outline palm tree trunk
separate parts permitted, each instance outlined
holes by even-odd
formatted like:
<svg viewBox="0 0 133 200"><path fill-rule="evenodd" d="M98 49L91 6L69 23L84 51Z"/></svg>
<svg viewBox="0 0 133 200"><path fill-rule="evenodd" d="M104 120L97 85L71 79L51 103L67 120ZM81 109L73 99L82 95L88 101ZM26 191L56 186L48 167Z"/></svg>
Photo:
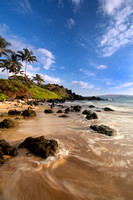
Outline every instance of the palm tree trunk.
<svg viewBox="0 0 133 200"><path fill-rule="evenodd" d="M9 73L7 68L7 76L9 80Z"/></svg>
<svg viewBox="0 0 133 200"><path fill-rule="evenodd" d="M25 70L25 75L26 77L27 65L27 61L26 59Z"/></svg>

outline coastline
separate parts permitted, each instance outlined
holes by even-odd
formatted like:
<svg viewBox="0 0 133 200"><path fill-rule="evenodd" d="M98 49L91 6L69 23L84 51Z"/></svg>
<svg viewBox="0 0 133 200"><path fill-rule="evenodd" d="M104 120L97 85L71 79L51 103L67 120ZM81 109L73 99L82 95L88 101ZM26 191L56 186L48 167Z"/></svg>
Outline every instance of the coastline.
<svg viewBox="0 0 133 200"><path fill-rule="evenodd" d="M54 113L48 114L44 113L45 108L50 108L51 103L44 103L44 105L36 106L31 107L37 112L37 117L33 118L21 118L15 121L16 127L9 129L0 130L1 138L7 140L11 145L16 146L20 144L24 139L30 136L35 137L43 135L48 139L54 139L58 141L59 147L54 156L44 159L29 153L26 149L20 149L18 156L12 158L8 158L4 165L0 167L0 176L2 177L0 181L0 197L5 200L14 200L16 197L21 200L24 198L30 200L40 199L38 200L48 199L53 200L58 199L62 200L62 195L64 199L74 200L78 199L82 200L99 199L103 198L102 193L105 199L114 199L118 200L123 198L127 200L133 198L132 189L132 160L133 156L131 135L129 134L132 127L131 115L124 114L117 111L113 112L107 112L100 108L102 112L97 112L99 119L87 120L82 113L83 110L87 108L93 110L97 110L98 106L97 102L93 103L94 108L89 108L88 104L84 104L80 112L71 112L67 114L69 118L59 118L60 113L56 111L62 108L63 112L67 107L78 104L78 102L68 102L63 104L60 103L55 105L53 109ZM105 124L117 130L116 136L110 137L95 132L90 129L90 125L94 124ZM1 110L5 117L1 117L1 119L8 117L7 113L9 109L13 109L22 110L27 109L30 105L15 105L16 102L4 102L0 104ZM128 127L127 125L124 131L124 124L125 120L128 120ZM13 183L12 188L9 182ZM10 118L15 119L15 115ZM124 186L127 190L122 190Z"/></svg>

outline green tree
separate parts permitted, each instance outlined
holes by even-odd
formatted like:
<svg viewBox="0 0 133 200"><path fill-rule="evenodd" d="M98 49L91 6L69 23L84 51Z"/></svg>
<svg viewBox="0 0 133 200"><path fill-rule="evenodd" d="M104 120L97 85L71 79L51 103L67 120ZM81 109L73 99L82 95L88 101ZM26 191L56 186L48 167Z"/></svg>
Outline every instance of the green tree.
<svg viewBox="0 0 133 200"><path fill-rule="evenodd" d="M25 75L26 77L27 67L27 63L30 62L28 63L33 63L37 61L36 57L34 55L33 57L33 52L28 50L27 48L24 48L23 51L17 51L18 54L16 55L23 61L25 61Z"/></svg>
<svg viewBox="0 0 133 200"><path fill-rule="evenodd" d="M6 55L4 56L8 57L8 53L12 53L13 52L9 49L6 48L11 45L11 44L6 41L5 39L0 36L0 57L2 57L2 55Z"/></svg>
<svg viewBox="0 0 133 200"><path fill-rule="evenodd" d="M33 81L37 81L38 86L39 85L43 82L45 82L42 77L41 75L37 74L33 77Z"/></svg>
<svg viewBox="0 0 133 200"><path fill-rule="evenodd" d="M7 73L7 77L9 78L9 72L11 64L10 60L6 59L1 62L0 63L0 68L3 68L2 72L4 72L6 69Z"/></svg>
<svg viewBox="0 0 133 200"><path fill-rule="evenodd" d="M9 59L10 63L10 67L9 72L12 72L16 75L23 72L21 70L22 68L22 63L20 62L18 57L16 53L12 53Z"/></svg>

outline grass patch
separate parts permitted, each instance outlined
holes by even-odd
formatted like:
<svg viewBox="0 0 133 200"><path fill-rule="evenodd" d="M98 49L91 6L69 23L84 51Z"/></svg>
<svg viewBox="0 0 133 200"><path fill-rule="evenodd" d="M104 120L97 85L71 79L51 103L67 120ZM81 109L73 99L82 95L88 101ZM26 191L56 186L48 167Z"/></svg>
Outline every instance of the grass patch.
<svg viewBox="0 0 133 200"><path fill-rule="evenodd" d="M55 93L45 89L41 88L37 86L31 86L29 89L30 93L32 94L34 98L39 99L53 99L62 98L56 94Z"/></svg>
<svg viewBox="0 0 133 200"><path fill-rule="evenodd" d="M4 100L8 98L8 96L4 95L6 94L0 93L0 101Z"/></svg>

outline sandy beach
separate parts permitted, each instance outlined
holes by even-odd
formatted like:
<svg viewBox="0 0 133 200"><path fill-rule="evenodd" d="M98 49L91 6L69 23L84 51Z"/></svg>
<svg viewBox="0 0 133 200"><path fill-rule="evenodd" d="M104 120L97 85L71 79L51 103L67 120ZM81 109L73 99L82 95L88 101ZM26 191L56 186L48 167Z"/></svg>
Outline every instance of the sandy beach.
<svg viewBox="0 0 133 200"><path fill-rule="evenodd" d="M45 114L44 109L49 107L47 103L43 105L33 107L37 114L37 117L29 118L18 117L19 119L15 120L16 115L9 117L15 121L16 127L9 129L4 129L0 130L0 138L8 141L11 145L16 147L26 138L30 136L35 137L43 135L48 139L54 139L58 141L59 147L54 156L52 156L46 159L31 154L27 154L29 150L23 149L18 149L19 154L15 157L8 158L3 166L0 167L0 200L34 200L38 199L41 200L48 199L46 200L66 199L93 200L91 199L100 200L112 199L117 200L127 200L132 199L133 195L132 190L133 183L132 174L133 155L132 142L129 137L130 135L124 133L120 134L121 129L116 120L120 119L122 124L124 121L124 116L118 112L107 113L103 111L101 113L97 113L99 118L91 121L88 120L81 114L85 107L83 105L81 112L72 112L67 114L69 118L59 118L59 114L56 111L60 109L66 109L55 106L53 109L54 113L50 114ZM89 129L90 124L101 124L101 122L118 130L117 135L111 138L107 136L101 135ZM4 117L1 117L1 120L8 117L7 113L9 109L13 109L22 110L26 109L29 105L16 105L16 102L5 102L0 104L0 110ZM72 104L66 103L63 107L67 107ZM128 122L130 126L131 121L130 116L128 116L129 120ZM113 120L115 116L115 122Z"/></svg>

